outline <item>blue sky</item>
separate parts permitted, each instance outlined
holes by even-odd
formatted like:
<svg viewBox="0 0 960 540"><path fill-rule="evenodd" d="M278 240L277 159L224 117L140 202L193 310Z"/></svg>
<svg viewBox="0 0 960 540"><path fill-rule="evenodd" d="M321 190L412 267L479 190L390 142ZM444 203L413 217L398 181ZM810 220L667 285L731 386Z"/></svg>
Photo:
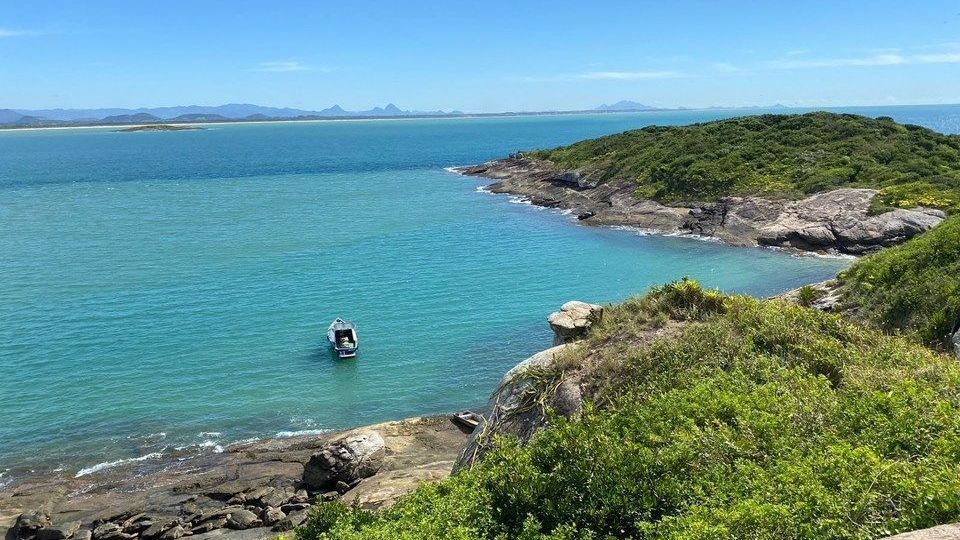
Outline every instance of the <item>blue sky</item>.
<svg viewBox="0 0 960 540"><path fill-rule="evenodd" d="M954 1L800 1L688 2L544 1L304 2L273 0L269 2L181 0L159 2L0 0L0 108L93 107L132 107L240 102L317 109L337 103L348 109L363 109L391 102L410 109L457 109L475 112L588 108L626 98L657 106L766 105L776 103L810 106L960 102L960 3Z"/></svg>

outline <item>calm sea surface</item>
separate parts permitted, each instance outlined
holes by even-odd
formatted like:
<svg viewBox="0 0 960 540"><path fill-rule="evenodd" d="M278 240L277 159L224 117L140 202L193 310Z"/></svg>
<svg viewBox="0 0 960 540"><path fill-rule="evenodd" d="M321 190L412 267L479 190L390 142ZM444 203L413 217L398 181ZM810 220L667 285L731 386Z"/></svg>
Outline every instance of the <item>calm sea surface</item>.
<svg viewBox="0 0 960 540"><path fill-rule="evenodd" d="M736 115L744 111L689 111L587 116L226 125L200 131L123 133L93 129L0 132L0 419L0 485L26 470L88 471L119 460L214 450L233 441L300 431L340 428L479 405L505 370L551 342L544 316L569 298L611 303L686 274L725 290L767 295L836 274L849 261L739 248L688 239L641 236L632 232L579 227L568 216L476 190L485 181L448 173L444 167L485 161L519 149L546 147L651 124L682 124ZM957 133L960 107L856 109ZM362 352L354 362L332 359L323 332L337 315L357 322Z"/></svg>

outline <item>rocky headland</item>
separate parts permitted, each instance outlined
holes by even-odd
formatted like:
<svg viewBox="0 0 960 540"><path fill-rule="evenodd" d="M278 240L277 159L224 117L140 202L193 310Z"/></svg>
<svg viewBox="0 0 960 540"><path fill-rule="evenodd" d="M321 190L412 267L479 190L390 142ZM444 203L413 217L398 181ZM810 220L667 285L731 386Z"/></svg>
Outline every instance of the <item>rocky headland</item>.
<svg viewBox="0 0 960 540"><path fill-rule="evenodd" d="M757 197L723 197L715 202L670 206L635 196L637 186L632 182L597 182L575 170L559 170L553 163L517 153L507 158L456 169L461 174L490 178L497 181L486 188L491 192L521 196L538 206L571 210L583 224L633 227L654 233L711 237L736 246L766 246L816 252L831 252L860 255L901 243L935 226L946 217L942 211L928 208L896 209L874 215L870 210L872 200L880 192L874 189L844 188L819 193L799 200L780 200Z"/></svg>

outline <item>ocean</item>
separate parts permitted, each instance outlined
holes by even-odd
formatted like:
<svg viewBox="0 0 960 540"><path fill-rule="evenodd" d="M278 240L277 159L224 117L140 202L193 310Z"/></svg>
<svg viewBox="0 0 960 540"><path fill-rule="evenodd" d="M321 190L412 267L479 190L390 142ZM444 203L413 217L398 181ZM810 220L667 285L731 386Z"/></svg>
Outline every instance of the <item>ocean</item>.
<svg viewBox="0 0 960 540"><path fill-rule="evenodd" d="M644 236L634 231L582 227L571 216L482 191L485 180L456 175L445 168L501 157L516 150L552 146L651 124L684 124L744 114L740 111L710 110L597 115L214 125L195 131L116 133L112 128L0 131L0 419L0 486L31 470L88 474L126 460L160 460L166 456L218 451L234 441L340 428L480 406L506 369L552 342L544 317L566 301L615 302L686 275L726 291L768 295L832 276L850 261L731 246L688 238ZM959 107L889 107L851 110L873 116L884 115L954 133L960 131ZM354 361L333 358L325 339L325 327L337 316L358 324L362 349Z"/></svg>

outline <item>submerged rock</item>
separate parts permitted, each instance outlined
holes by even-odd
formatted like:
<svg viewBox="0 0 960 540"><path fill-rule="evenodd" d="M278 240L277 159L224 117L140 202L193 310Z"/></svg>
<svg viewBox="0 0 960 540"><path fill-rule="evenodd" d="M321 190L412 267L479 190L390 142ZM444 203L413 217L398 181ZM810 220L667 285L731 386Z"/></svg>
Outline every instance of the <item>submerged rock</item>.
<svg viewBox="0 0 960 540"><path fill-rule="evenodd" d="M385 452L385 443L380 434L375 431L367 431L357 433L331 443L321 451L313 455L304 467L303 480L307 487L316 490L327 490L341 483L351 487L355 482L374 475L382 468Z"/></svg>
<svg viewBox="0 0 960 540"><path fill-rule="evenodd" d="M548 316L548 322L554 334L554 346L584 338L591 327L602 319L603 306L577 301L571 301L564 304L559 311L552 313Z"/></svg>

